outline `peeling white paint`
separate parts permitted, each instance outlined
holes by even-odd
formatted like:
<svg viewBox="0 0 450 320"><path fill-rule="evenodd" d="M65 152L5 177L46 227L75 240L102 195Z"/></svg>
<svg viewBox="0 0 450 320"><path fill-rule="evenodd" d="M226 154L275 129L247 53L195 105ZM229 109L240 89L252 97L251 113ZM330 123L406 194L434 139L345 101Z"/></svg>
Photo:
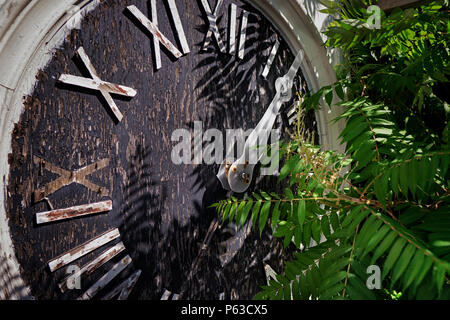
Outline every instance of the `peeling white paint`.
<svg viewBox="0 0 450 320"><path fill-rule="evenodd" d="M10 25L0 24L0 62L0 151L0 213L0 300L7 299L33 299L29 287L25 284L20 275L20 268L17 261L13 244L11 240L6 212L6 190L9 172L8 155L11 151L11 134L14 124L18 122L23 109L23 97L32 93L36 83L36 75L39 69L43 69L51 60L56 48L60 47L70 31L80 27L83 16L99 4L98 0L90 1L86 0L74 6L75 0L65 0L27 1L23 0L12 3L15 10L8 12L5 2L0 2L0 18ZM18 8L23 10L17 12Z"/></svg>
<svg viewBox="0 0 450 320"><path fill-rule="evenodd" d="M23 109L23 96L33 93L36 82L36 75L39 69L43 69L50 61L55 50L61 46L68 33L73 29L79 28L84 15L95 8L99 4L99 0L86 0L74 5L78 0L0 0L0 142L0 299L17 299L32 298L29 289L20 277L20 268L15 257L14 249L10 236L5 204L9 170L8 155L11 151L11 134L14 124L18 122ZM302 68L309 86L314 91L333 82L335 78L327 53L322 46L320 18L316 19L317 10L311 10L308 6L315 2L311 0L251 0L247 1L261 11L281 33L293 52L298 52L301 48L305 51L306 58ZM330 114L325 109L315 115L318 121L321 143L327 147L339 150L343 147L338 142L338 134L342 126L330 124L330 120L336 116L336 111Z"/></svg>

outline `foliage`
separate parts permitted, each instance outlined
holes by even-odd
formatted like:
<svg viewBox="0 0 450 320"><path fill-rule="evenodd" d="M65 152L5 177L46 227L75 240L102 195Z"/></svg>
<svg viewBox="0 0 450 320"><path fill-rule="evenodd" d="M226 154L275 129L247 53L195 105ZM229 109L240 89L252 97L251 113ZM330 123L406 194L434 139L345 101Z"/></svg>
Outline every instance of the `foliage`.
<svg viewBox="0 0 450 320"><path fill-rule="evenodd" d="M450 28L448 5L445 1L434 1L418 8L382 13L381 30L371 29L366 24L369 15L365 8L376 1L341 0L332 2L322 1L328 8L324 11L337 17L326 32L328 38L327 46L340 49L344 54L344 62L337 67L338 81L305 98L300 97L298 120L290 141L283 144L281 151L284 160L279 179L285 186L284 193L258 191L241 199L231 197L214 205L223 218L241 225L249 221L261 232L268 227L272 229L274 236L282 238L286 247L293 242L297 250L294 260L287 263L283 272L262 289L255 299L449 299L450 241L450 215L449 168L450 163L448 89L449 61L448 32ZM345 121L346 125L340 136L346 147L345 154L324 150L312 144L302 125L304 112L313 108L318 108L323 97L331 108L342 108L342 115L335 121ZM368 278L367 267L371 265L379 265L381 272L381 289L370 290L366 284ZM334 94L342 101L333 105Z"/></svg>

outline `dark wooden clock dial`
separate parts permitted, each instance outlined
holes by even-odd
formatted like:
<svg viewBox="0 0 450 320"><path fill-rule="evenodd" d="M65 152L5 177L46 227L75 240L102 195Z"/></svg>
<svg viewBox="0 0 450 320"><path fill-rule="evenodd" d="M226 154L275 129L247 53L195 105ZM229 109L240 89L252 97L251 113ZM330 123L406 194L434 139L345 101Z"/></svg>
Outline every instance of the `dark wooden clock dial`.
<svg viewBox="0 0 450 320"><path fill-rule="evenodd" d="M287 45L263 15L244 2L224 0L218 16L218 25L222 40L227 46L229 10L231 3L237 4L237 37L242 10L249 12L244 58L220 52L213 38L207 51L201 50L208 26L201 1L175 1L191 52L175 60L161 44L161 68L156 70L152 36L125 8L133 4L151 20L150 1L141 0L105 1L84 17L80 30L75 30L69 35L61 48L55 48L53 59L46 68L38 73L38 81L32 95L24 98L25 109L13 132L9 162L11 166L7 198L7 209L13 241L23 277L38 299L66 299L78 297L122 256L107 263L89 276L82 278L82 290L70 290L63 295L56 285L65 275L65 267L51 273L46 262L111 228L118 228L121 236L113 242L122 241L133 262L105 290L116 285L137 269L142 269L142 274L130 297L144 299L160 299L165 289L177 294L184 282L215 213L207 206L226 195L215 178L219 165L175 165L171 160L171 151L176 142L171 141L172 132L180 127L192 130L194 121L203 121L203 129L253 128L262 116L275 93L274 84L276 78L286 73L294 57ZM281 266L285 252L265 233L261 239L256 232L249 235L237 254L222 268L218 256L224 253L219 243L228 237L224 227L212 241L207 253L183 297L195 299L216 299L223 291L227 299L233 294L242 299L251 298L265 282L263 259L267 256L273 268ZM36 202L33 192L51 184L62 175L54 172L72 172L90 166L84 173L85 184L77 182L53 190L46 196L54 208L64 208L112 199L112 211L74 219L38 225L35 221L36 213L48 210L46 201ZM63 84L57 80L61 73L91 78L76 52L82 46L102 80L134 88L138 94L132 98L112 97L123 115L122 121L117 122L102 95L97 91ZM178 48L182 48L175 35L175 26L166 1L157 1L158 29ZM261 75L275 40L281 43L267 79ZM74 262L79 265L93 259L103 247ZM262 181L265 188L275 188L274 177ZM216 1L209 1L213 11Z"/></svg>

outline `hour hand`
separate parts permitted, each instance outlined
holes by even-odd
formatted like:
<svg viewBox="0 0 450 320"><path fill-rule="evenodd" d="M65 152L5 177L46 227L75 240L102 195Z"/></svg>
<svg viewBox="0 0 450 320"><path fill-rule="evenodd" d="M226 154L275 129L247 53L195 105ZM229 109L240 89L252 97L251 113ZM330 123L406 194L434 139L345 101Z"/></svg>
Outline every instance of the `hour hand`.
<svg viewBox="0 0 450 320"><path fill-rule="evenodd" d="M295 76L304 58L304 53L301 49L297 54L294 61L286 75L277 79L275 83L276 94L263 116L254 130L250 134L245 143L243 152L240 158L235 161L231 164L226 161L220 168L217 177L221 182L224 189L233 191L239 193L245 192L248 188L253 178L253 174L254 168L260 159L261 149L257 147L267 145L270 130L272 129L277 115L283 103L287 102L291 99L293 82Z"/></svg>

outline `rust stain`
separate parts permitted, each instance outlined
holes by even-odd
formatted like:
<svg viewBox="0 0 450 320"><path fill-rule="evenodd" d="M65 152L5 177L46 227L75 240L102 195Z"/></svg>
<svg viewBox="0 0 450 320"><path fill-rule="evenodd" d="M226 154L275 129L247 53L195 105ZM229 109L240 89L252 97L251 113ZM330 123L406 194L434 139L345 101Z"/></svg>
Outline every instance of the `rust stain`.
<svg viewBox="0 0 450 320"><path fill-rule="evenodd" d="M153 58L149 51L152 44L133 23L124 17L124 5L123 1L105 0L108 8L101 6L82 20L80 30L74 30L60 48L56 48L52 61L46 66L41 80L30 97L25 98L25 107L12 138L11 170L7 190L7 213L18 260L23 267L22 276L40 299L60 299L59 290L53 290L55 275L38 268L51 258L84 241L101 231L120 225L129 252L133 257L143 255L159 259L145 259L145 279L152 271L158 279L157 288L172 278L173 265L180 266L180 272L186 275L193 257L191 247L199 238L192 235L194 229L206 231L205 214L192 204L201 198L205 178L215 175L203 165L193 171L191 166L172 166L169 152L173 146L170 134L176 128L188 128L191 122L202 119L209 128L227 129L254 125L260 118L263 109L274 92L271 82L258 77L260 65L256 62L266 61L266 54L260 44L266 45L274 33L266 20L254 25L255 47L247 49L256 55L247 54L245 60L237 62L234 57L219 54L219 49L202 53L199 46L184 59L172 62L163 59L164 69L154 72ZM51 188L40 188L58 176L48 171L47 163L54 163L63 168L78 168L102 158L111 158L111 166L86 177L99 184L104 183L117 208L115 215L100 215L90 219L77 220L49 227L35 228L33 222L36 213L44 208L44 203L31 205L32 192L36 190L38 195L50 194ZM106 112L99 112L97 95L69 93L55 87L55 75L81 73L73 60L75 49L83 45L91 47L93 61L99 61L99 74L118 83L131 81L142 94L133 99L126 111L127 116L117 127ZM195 1L177 1L186 35L192 45L203 43L208 23ZM73 184L49 196L56 208L70 207L74 200L87 203L102 200L97 188L91 189L79 184ZM165 6L159 6L160 34L172 36L172 27ZM287 45L282 41L278 56L271 71L284 72L283 62L291 58ZM248 259L245 254L252 250L262 252L264 245L254 248L253 244L247 243L236 259L244 270ZM251 284L241 289L242 296L248 297L259 284L256 278L251 276ZM157 290L152 292L145 286L139 288L140 297L151 299L159 298ZM228 287L237 283L240 277L229 277L231 268L223 268ZM210 296L195 284L188 296L194 298L199 294ZM226 30L227 16L226 12L218 23L219 30ZM138 138L137 143L126 152L131 134ZM147 0L132 0L138 7L147 8ZM44 158L48 161L33 165L33 155ZM264 87L266 95L259 95L250 85L259 89ZM190 182L193 177L198 180L194 188ZM224 8L230 4L231 0L224 0ZM168 226L169 232L163 231L161 225ZM261 102L254 102L253 97L259 97ZM250 69L255 77L246 75ZM216 283L209 283L212 291ZM200 281L206 279L199 273Z"/></svg>
<svg viewBox="0 0 450 320"><path fill-rule="evenodd" d="M111 210L112 204L110 200L98 206L92 205L77 209L69 208L50 211L45 215L48 220L52 221L71 218L76 217L82 215L92 214Z"/></svg>

